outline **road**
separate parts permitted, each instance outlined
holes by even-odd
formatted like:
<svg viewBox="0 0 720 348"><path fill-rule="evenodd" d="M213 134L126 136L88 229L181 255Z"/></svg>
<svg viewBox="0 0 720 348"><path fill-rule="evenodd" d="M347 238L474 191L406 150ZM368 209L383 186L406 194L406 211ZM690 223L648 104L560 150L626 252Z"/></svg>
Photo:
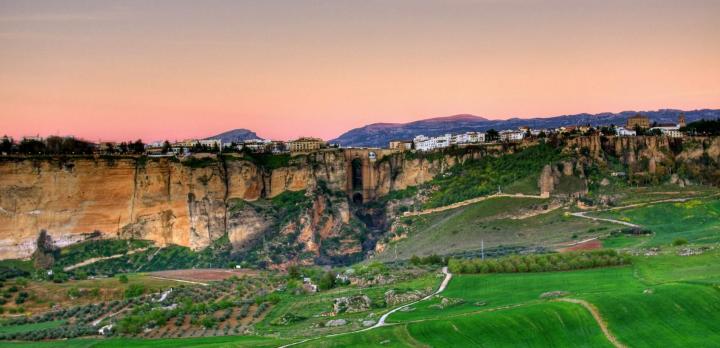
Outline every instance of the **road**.
<svg viewBox="0 0 720 348"><path fill-rule="evenodd" d="M431 208L420 211L412 212L404 212L402 215L406 217L411 216L416 216L430 214L443 211L450 210L480 202L491 199L503 197L520 198L549 199L549 196L545 195L528 195L519 193L515 194L509 194L497 193L492 195L478 197L455 203L448 205L435 208Z"/></svg>
<svg viewBox="0 0 720 348"><path fill-rule="evenodd" d="M289 347L323 338L327 338L357 333L364 332L388 325L386 322L387 318L392 314L402 309L416 304L420 302L425 301L444 291L452 278L452 274L448 271L447 267L443 267L442 272L445 276L438 289L431 294L419 300L395 308L382 315L376 324L370 327L353 331L346 332L321 336L307 339L281 346L278 348L284 348Z"/></svg>

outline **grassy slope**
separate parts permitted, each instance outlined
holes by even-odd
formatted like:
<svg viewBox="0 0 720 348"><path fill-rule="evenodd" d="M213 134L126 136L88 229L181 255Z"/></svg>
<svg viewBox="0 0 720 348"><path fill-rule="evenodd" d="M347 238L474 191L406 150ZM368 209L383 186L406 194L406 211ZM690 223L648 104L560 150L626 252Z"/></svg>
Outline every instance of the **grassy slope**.
<svg viewBox="0 0 720 348"><path fill-rule="evenodd" d="M438 347L459 346L497 347L538 346L611 347L589 313L580 307L565 303L547 303L516 308L501 312L488 312L477 315L459 317L448 320L433 320L382 328L373 331L347 335L325 340L308 342L302 347L344 347L351 346L374 347L410 347L427 346Z"/></svg>
<svg viewBox="0 0 720 348"><path fill-rule="evenodd" d="M465 299L465 303L440 310L428 307L436 301L416 305L413 311L394 314L390 319L398 325L367 333L356 334L325 339L307 346L378 346L385 340L384 346L416 346L421 345L444 346L519 346L605 346L609 343L597 334L599 330L587 311L578 305L550 301L539 298L540 293L557 290L570 291L569 297L587 300L596 306L612 332L621 342L633 347L710 347L720 345L720 267L717 262L720 251L715 250L699 256L680 257L670 253L662 256L639 258L634 266L567 272L524 274L456 275L443 296ZM477 301L487 302L486 306L476 306Z"/></svg>
<svg viewBox="0 0 720 348"><path fill-rule="evenodd" d="M647 242L646 246L669 245L673 239L682 237L693 243L713 243L720 242L720 200L712 198L710 199L695 199L680 203L662 203L626 209L602 212L595 215L639 224L653 231L655 235L652 240Z"/></svg>
<svg viewBox="0 0 720 348"><path fill-rule="evenodd" d="M448 211L425 215L412 218L412 228L414 232L410 233L407 239L396 242L397 250L393 244L388 248L386 253L379 255L379 260L392 260L397 252L398 259L406 259L413 255L444 254L469 250L479 250L483 239L486 248L501 246L530 246L545 245L567 241L576 233L578 240L590 235L596 235L598 228L606 232L619 227L612 224L564 216L563 210L559 209L551 212L523 219L511 219L506 215L519 214L522 210L545 205L549 200L525 198L508 198L493 199ZM537 228L543 226L542 230Z"/></svg>

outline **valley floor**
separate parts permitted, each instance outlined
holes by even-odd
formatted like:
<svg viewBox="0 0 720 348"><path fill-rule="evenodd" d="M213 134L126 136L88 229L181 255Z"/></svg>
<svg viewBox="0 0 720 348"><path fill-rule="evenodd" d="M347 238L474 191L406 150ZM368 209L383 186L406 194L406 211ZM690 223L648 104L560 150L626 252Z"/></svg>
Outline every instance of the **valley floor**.
<svg viewBox="0 0 720 348"><path fill-rule="evenodd" d="M366 287L354 286L342 287L309 295L282 294L266 315L256 321L254 336L229 336L179 339L139 339L133 338L83 339L37 342L0 342L0 347L186 347L280 347L517 347L720 347L720 201L715 191L696 188L694 192L634 192L621 201L622 207L578 213L578 209L549 209L550 202L538 199L503 197L411 218L414 230L394 245L398 251L381 254L378 258L386 262L409 257L414 249L427 255L438 250L460 251L474 248L481 239L486 243L524 240L540 245L585 244L588 240L599 241L595 247L613 248L633 254L633 265L558 272L548 272L440 275L436 270L409 276L398 282ZM422 290L428 288L440 290L426 299L403 305L375 307L356 313L342 313L329 318L324 315L331 309L333 298L367 294L376 304L388 290ZM329 319L344 319L348 324L338 327L325 326ZM624 233L622 229L635 227L651 231L644 234ZM290 313L303 318L286 324L277 324ZM0 326L0 332L17 328ZM364 328L364 321L374 323Z"/></svg>

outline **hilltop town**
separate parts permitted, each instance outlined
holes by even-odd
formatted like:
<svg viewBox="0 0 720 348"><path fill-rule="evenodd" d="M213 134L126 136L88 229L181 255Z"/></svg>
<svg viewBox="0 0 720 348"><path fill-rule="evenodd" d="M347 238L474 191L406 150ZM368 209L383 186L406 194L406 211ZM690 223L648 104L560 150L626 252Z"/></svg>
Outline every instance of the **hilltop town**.
<svg viewBox="0 0 720 348"><path fill-rule="evenodd" d="M122 155L126 154L145 155L154 157L173 156L185 157L195 153L233 153L292 154L307 153L329 148L341 148L339 144L331 144L319 138L303 137L290 141L270 140L258 138L234 142L224 142L220 139L213 138L201 139L189 139L175 142L157 141L145 144L141 140L125 142L108 142L100 141L96 143L72 137L55 137L25 136L18 142L4 135L0 140L0 155L18 154L35 155L49 154L82 155L92 154L99 155ZM686 135L702 135L703 131L696 128L687 128L684 114L679 112L676 123L651 123L649 117L638 114L628 118L625 125L621 126L612 125L598 126L585 125L581 126L572 125L539 129L521 126L516 129L473 131L455 134L448 133L440 136L427 136L419 134L412 139L391 140L387 145L387 149L402 151L417 151L424 152L456 146L462 146L487 143L514 143L530 140L542 139L551 136L560 136L567 137L596 135L628 137L642 135L681 138Z"/></svg>

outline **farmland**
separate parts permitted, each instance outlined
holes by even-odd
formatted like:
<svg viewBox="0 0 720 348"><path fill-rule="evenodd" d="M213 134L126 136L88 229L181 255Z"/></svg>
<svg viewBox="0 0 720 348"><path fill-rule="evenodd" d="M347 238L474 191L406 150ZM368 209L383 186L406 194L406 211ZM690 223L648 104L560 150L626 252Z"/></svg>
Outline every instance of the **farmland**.
<svg viewBox="0 0 720 348"><path fill-rule="evenodd" d="M31 277L13 277L3 283L3 293L9 296L3 308L13 314L0 325L0 336L28 342L0 342L0 346L59 347L93 347L278 346L292 342L302 347L524 346L568 346L611 347L615 344L630 347L679 346L711 347L720 343L720 203L712 190L698 189L670 195L676 201L666 202L667 194L657 190L626 190L621 201L631 205L588 211L587 216L627 222L643 227L640 234L627 233L627 226L570 215L579 210L565 200L516 197L499 197L445 211L399 218L404 236L390 242L374 259L343 268L299 267L284 272L248 269L179 269L82 279L75 278L57 282ZM483 242L490 262L511 260L527 262L528 267L496 268L491 273L481 267L484 262L468 262L478 267L472 271L457 271L444 292L416 303L436 289L443 275L438 272L440 265L459 263L432 255L437 253L462 259L478 258ZM136 240L130 244L101 242L99 251L82 244L61 254L62 264L73 264L86 256L101 257L146 245ZM383 314L403 304L411 304L387 317L386 325L368 330ZM112 337L100 338L96 329L106 324L113 324ZM13 261L5 265L31 270L27 262ZM602 257L604 261L573 257L582 253ZM320 284L320 292L307 291L309 284ZM23 304L13 302L22 293L27 293ZM46 339L71 338L64 341Z"/></svg>

